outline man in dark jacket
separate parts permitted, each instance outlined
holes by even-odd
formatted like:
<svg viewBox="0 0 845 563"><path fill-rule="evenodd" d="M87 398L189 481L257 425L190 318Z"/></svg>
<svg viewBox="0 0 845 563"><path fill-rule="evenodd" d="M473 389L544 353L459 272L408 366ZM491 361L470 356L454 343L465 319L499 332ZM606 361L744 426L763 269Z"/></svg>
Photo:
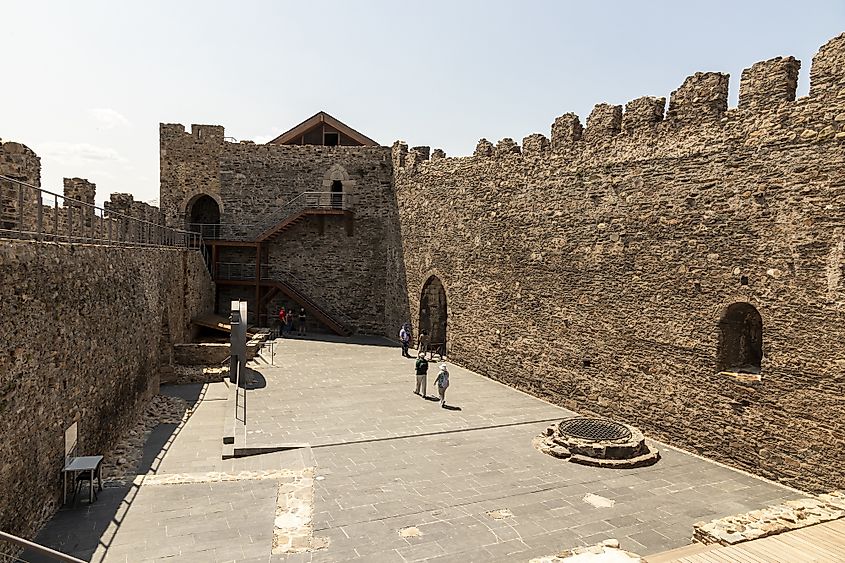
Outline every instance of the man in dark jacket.
<svg viewBox="0 0 845 563"><path fill-rule="evenodd" d="M416 378L416 387L414 393L426 399L427 384L426 386L426 379L428 368L428 362L425 358L423 353L421 351L415 364Z"/></svg>

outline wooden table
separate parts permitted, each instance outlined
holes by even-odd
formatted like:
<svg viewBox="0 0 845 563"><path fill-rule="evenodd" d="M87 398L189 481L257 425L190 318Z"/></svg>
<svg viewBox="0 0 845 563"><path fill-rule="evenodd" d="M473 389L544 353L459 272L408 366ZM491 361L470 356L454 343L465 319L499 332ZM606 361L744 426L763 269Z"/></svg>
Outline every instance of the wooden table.
<svg viewBox="0 0 845 563"><path fill-rule="evenodd" d="M63 469L63 500L66 504L66 480L68 472L75 476L78 472L83 472L88 471L90 475L89 486L89 505L95 497L94 486L94 478L96 474L98 482L98 490L102 491L102 484L100 472L101 465L104 457L100 455L95 456L85 456L69 458ZM74 490L74 498L76 494L76 487ZM76 486L75 479L74 480L74 486Z"/></svg>

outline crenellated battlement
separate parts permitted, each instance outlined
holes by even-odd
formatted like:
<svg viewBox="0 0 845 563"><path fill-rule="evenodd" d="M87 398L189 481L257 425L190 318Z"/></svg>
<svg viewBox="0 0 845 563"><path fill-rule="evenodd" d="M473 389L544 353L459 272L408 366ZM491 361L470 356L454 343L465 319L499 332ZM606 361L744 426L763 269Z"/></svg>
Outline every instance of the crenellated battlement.
<svg viewBox="0 0 845 563"><path fill-rule="evenodd" d="M690 76L669 96L668 105L665 97L643 96L630 101L624 106L606 103L597 104L587 118L585 128L577 114L566 113L556 118L551 126L550 137L537 133L524 137L522 146L505 137L495 145L486 139L479 140L473 155L464 159L538 158L564 159L572 166L646 160L656 158L679 157L722 150L725 144L742 147L788 142L800 143L845 141L845 45L845 33L827 42L812 59L810 95L796 100L800 61L791 56L778 57L756 63L743 71L740 80L739 106L728 110L729 74L717 72L698 72ZM407 171L448 164L456 159L441 157L429 159L427 154L394 159L394 168Z"/></svg>
<svg viewBox="0 0 845 563"><path fill-rule="evenodd" d="M186 132L184 124L170 124L160 123L160 138L162 143L168 141L183 140L190 137L194 142L200 142L210 144L222 144L224 141L224 127L217 125L210 125L192 124L190 133Z"/></svg>
<svg viewBox="0 0 845 563"><path fill-rule="evenodd" d="M681 87L671 93L666 119L672 122L684 124L689 123L699 123L703 121L720 119L727 109L729 74L713 72L699 72L686 78Z"/></svg>
<svg viewBox="0 0 845 563"><path fill-rule="evenodd" d="M798 79L798 75L801 64L799 60L791 57L780 57L756 63L742 72L739 96L739 108L744 109L762 108L782 102L795 101Z"/></svg>

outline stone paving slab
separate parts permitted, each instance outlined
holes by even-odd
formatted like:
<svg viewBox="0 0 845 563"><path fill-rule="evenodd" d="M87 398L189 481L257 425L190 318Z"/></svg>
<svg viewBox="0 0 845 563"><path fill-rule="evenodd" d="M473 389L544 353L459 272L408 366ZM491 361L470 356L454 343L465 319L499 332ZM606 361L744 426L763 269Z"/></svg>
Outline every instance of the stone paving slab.
<svg viewBox="0 0 845 563"><path fill-rule="evenodd" d="M739 506L759 507L797 496L793 491L658 444L664 458L652 467L624 470L585 467L542 455L531 446L531 439L547 427L547 420L557 420L573 414L449 363L452 382L446 401L462 408L451 412L412 394L413 361L401 358L397 349L289 340L277 347L276 367L259 368L268 385L250 395L251 444L309 441L316 464L314 534L331 540L328 550L311 552L311 561L371 560L398 561L522 561L579 545L591 545L615 536L624 548L646 555L690 543L693 522L740 511ZM597 508L583 499L589 493L614 501L610 508ZM507 508L514 516L496 521L486 513ZM399 530L416 526L421 535L403 538Z"/></svg>
<svg viewBox="0 0 845 563"><path fill-rule="evenodd" d="M168 391L198 398L192 414L184 425L149 443L150 473L127 487L107 489L92 507L61 511L39 536L41 542L93 561L283 561L287 562L378 561L522 561L615 536L625 549L645 555L688 544L694 522L747 511L801 496L793 491L658 444L664 458L652 467L626 470L591 468L554 459L535 450L530 440L549 424L571 413L454 366L447 401L462 410L445 410L412 394L414 362L401 358L398 348L289 339L277 346L276 366L257 367L266 386L249 391L248 445L308 442L311 447L227 460L220 457L226 400L224 384ZM271 554L275 524L293 521L278 513L286 478L313 473L309 495L314 504L307 525L314 546L328 545L310 552Z"/></svg>

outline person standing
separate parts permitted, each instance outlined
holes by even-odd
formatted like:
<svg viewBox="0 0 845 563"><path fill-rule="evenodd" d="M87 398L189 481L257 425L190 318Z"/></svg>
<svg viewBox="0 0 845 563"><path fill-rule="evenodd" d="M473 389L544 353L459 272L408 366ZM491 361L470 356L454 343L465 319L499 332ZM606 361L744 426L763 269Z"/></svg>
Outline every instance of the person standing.
<svg viewBox="0 0 845 563"><path fill-rule="evenodd" d="M402 357L411 357L408 351L410 340L410 336L409 332L407 328L407 324L404 324L401 328L399 334L400 341L402 348Z"/></svg>
<svg viewBox="0 0 845 563"><path fill-rule="evenodd" d="M284 336L284 331L286 323L286 312L284 306L282 306L279 311L278 316L278 336Z"/></svg>
<svg viewBox="0 0 845 563"><path fill-rule="evenodd" d="M441 407L446 408L445 397L446 390L449 386L449 373L447 369L447 365L444 363L440 365L438 376L436 380Z"/></svg>
<svg viewBox="0 0 845 563"><path fill-rule="evenodd" d="M416 378L416 385L414 393L425 399L427 395L427 380L426 382L428 367L428 362L421 352L418 356L415 366Z"/></svg>
<svg viewBox="0 0 845 563"><path fill-rule="evenodd" d="M304 308L305 307L301 307L299 311L298 318L298 336L306 336L306 312Z"/></svg>
<svg viewBox="0 0 845 563"><path fill-rule="evenodd" d="M430 338L426 330L422 330L418 338L417 347L417 352L424 354L429 351Z"/></svg>
<svg viewBox="0 0 845 563"><path fill-rule="evenodd" d="M290 336L293 330L294 316L292 309L287 312L286 317L286 325L285 327L287 335Z"/></svg>

